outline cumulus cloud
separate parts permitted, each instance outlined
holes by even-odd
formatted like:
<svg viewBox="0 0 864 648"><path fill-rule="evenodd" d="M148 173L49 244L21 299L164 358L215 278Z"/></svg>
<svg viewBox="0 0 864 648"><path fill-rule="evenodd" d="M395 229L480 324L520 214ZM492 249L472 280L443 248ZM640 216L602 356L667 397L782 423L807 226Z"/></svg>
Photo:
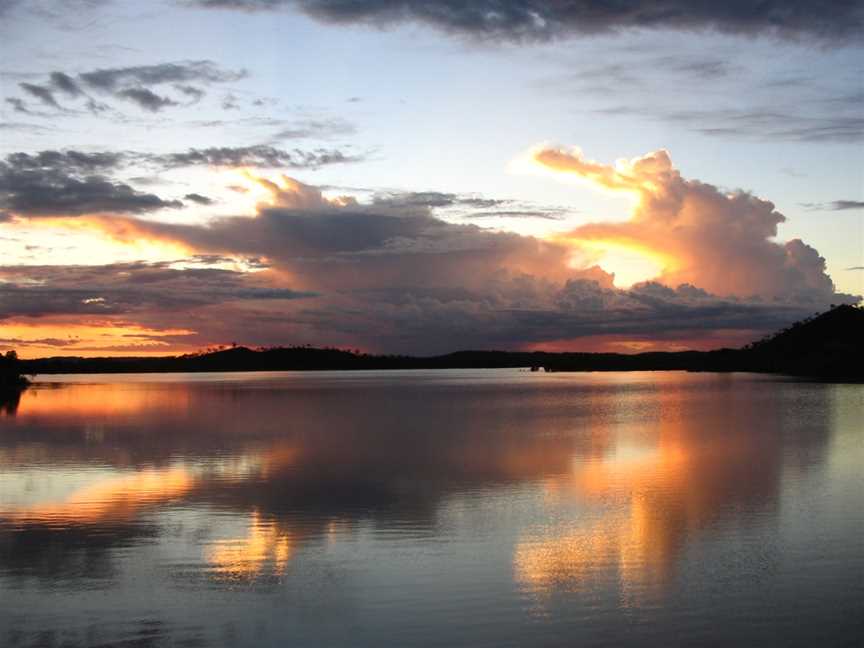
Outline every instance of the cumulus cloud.
<svg viewBox="0 0 864 648"><path fill-rule="evenodd" d="M457 347L502 348L563 344L598 336L624 340L664 337L667 345L707 338L714 344L741 344L839 301L858 301L834 292L819 255L799 240L782 245L768 241L781 218L767 202L748 195L725 195L709 185L681 179L663 152L611 167L574 158L572 152L557 152L559 162L607 186L645 194L640 214L626 234L646 247L657 244L664 255L685 255L656 279L623 289L614 285L614 276L599 267L573 267L574 250L592 234L622 237L617 224L593 224L554 241L440 220L431 207L457 200L448 194L422 193L398 201L379 197L364 205L351 198L327 197L318 189L289 178L257 180L271 194L253 216L218 217L206 224L164 223L117 217L91 219L92 224L119 241L154 240L180 244L200 253L258 258L271 267L275 286L289 276L292 288L320 295L314 302L291 302L277 311L232 309L230 319L220 318L219 333L256 344L305 343L359 345L372 350L420 353L445 352ZM745 268L736 268L744 243L757 258ZM215 325L199 322L213 339ZM711 267L697 263L702 253Z"/></svg>
<svg viewBox="0 0 864 648"><path fill-rule="evenodd" d="M834 294L833 283L825 271L825 261L816 250L797 239L784 243L775 242L777 226L786 219L770 202L743 191L725 192L710 184L683 178L666 151L660 150L632 160L621 160L612 166L587 160L578 149L569 150L546 147L533 151L533 158L541 167L579 179L601 188L630 194L637 202L628 222L600 222L586 224L568 233L566 239L576 245L620 246L658 258L664 269L658 280L667 285L692 284L715 294L749 298L800 300L805 299L824 300Z"/></svg>
<svg viewBox="0 0 864 648"><path fill-rule="evenodd" d="M269 11L293 7L319 20L339 24L367 24L383 26L409 22L424 24L457 35L507 41L541 41L568 35L588 35L638 29L709 30L750 36L763 34L795 39L814 39L830 44L851 42L860 35L864 26L864 10L858 2L844 2L832 5L830 11L818 0L769 0L757 3L735 3L693 2L689 0L638 0L622 3L572 2L550 2L546 0L450 0L435 2L423 0L181 0L184 5L204 8L249 11Z"/></svg>

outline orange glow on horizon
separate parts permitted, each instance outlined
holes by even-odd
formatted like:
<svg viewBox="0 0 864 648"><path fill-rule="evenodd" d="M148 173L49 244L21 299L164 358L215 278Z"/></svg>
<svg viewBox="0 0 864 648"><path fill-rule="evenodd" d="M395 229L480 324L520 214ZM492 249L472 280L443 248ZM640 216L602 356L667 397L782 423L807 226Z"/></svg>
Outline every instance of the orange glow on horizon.
<svg viewBox="0 0 864 648"><path fill-rule="evenodd" d="M11 341L0 345L0 349L15 349L23 359L53 356L77 356L86 357L149 356L172 355L195 351L204 345L187 345L165 342L158 338L194 335L195 331L177 328L157 329L128 322L110 319L83 321L69 317L44 317L36 320L13 319L2 322L0 329L3 338Z"/></svg>

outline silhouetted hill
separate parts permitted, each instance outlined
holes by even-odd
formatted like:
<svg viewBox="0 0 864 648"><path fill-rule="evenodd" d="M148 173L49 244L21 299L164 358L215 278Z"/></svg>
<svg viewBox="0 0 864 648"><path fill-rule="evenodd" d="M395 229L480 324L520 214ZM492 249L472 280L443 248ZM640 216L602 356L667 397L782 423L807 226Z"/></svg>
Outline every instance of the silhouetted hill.
<svg viewBox="0 0 864 648"><path fill-rule="evenodd" d="M864 309L848 305L840 305L823 314L796 324L752 345L746 350L757 371L829 377L864 377Z"/></svg>
<svg viewBox="0 0 864 648"><path fill-rule="evenodd" d="M518 352L496 351L463 351L432 357L372 355L331 348L283 347L258 350L237 347L190 355L150 358L92 358L60 357L21 361L20 370L27 374L51 373L192 372L221 371L405 369L538 367L551 371L621 371L644 370L731 371L772 372L806 376L864 380L861 333L864 328L864 310L850 306L839 306L815 318L798 323L770 337L741 349L723 349L712 351L655 352L635 354Z"/></svg>

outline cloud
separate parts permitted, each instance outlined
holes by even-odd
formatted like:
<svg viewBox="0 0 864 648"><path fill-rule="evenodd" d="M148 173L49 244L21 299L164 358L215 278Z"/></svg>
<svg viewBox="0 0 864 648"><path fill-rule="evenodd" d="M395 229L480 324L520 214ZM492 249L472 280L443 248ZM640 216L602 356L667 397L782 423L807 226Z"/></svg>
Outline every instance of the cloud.
<svg viewBox="0 0 864 648"><path fill-rule="evenodd" d="M335 118L331 119L309 120L301 120L293 124L287 128L282 129L273 136L274 140L286 139L329 138L336 136L352 135L356 133L356 127L352 123L340 118Z"/></svg>
<svg viewBox="0 0 864 648"><path fill-rule="evenodd" d="M178 268L169 262L157 263L136 262L98 266L0 266L0 319L16 317L41 317L53 315L114 316L145 312L152 316L156 313L191 309L237 301L258 301L289 300L313 297L311 293L269 285L254 273L208 267Z"/></svg>
<svg viewBox="0 0 864 648"><path fill-rule="evenodd" d="M663 332L666 345L701 339L714 344L742 344L834 303L859 299L835 293L817 252L799 240L780 245L771 241L782 218L769 203L744 193L725 195L710 185L681 178L663 151L614 167L586 161L570 152L556 152L558 162L605 186L634 193L643 199L630 223L594 223L553 241L441 220L433 211L462 200L457 194L423 192L397 197L374 197L370 203L323 195L319 189L289 178L257 180L271 194L253 216L218 217L205 224L166 223L115 217L90 218L91 225L119 241L153 240L178 244L203 254L260 259L271 267L275 286L289 276L292 289L319 294L314 302L294 301L274 309L219 311L218 324L198 319L194 327L206 339L239 339L251 344L303 343L357 345L377 351L432 353L464 348L518 348L605 336L644 340ZM671 260L659 277L624 289L614 286L614 276L591 263L577 264L583 244L612 239L642 246Z"/></svg>
<svg viewBox="0 0 864 648"><path fill-rule="evenodd" d="M70 111L82 107L94 114L102 114L110 111L111 106L94 98L91 93L133 103L147 112L158 112L166 108L184 105L177 99L186 98L186 105L200 101L206 94L201 85L222 84L241 80L247 76L247 71L225 69L208 60L172 62L151 65L96 69L72 76L61 71L51 71L46 81L40 84L24 82L18 84L23 91L56 111ZM168 86L183 97L174 98L156 90ZM73 104L62 105L57 98L58 93ZM15 109L24 108L19 102Z"/></svg>
<svg viewBox="0 0 864 648"><path fill-rule="evenodd" d="M362 156L351 154L339 149L329 149L319 148L311 150L294 149L288 150L266 145L255 145L243 147L213 147L201 149L191 148L184 152L150 156L152 160L169 168L199 165L234 167L258 167L304 169L313 169L329 165L362 161Z"/></svg>
<svg viewBox="0 0 864 648"><path fill-rule="evenodd" d="M619 160L614 166L588 161L579 150L542 147L533 151L533 159L542 168L582 180L598 188L630 194L637 202L627 222L586 224L568 233L565 238L574 244L611 249L621 247L650 255L661 263L663 270L659 278L666 285L692 284L717 295L798 301L811 299L823 301L835 293L833 283L825 271L825 260L811 247L796 238L783 244L774 241L778 226L786 218L774 209L774 204L743 191L723 192L713 185L683 178L664 149L632 160Z"/></svg>
<svg viewBox="0 0 864 648"><path fill-rule="evenodd" d="M459 36L507 41L543 41L558 37L613 33L628 30L709 30L745 36L769 35L783 38L816 40L829 45L852 42L861 34L864 23L864 11L858 2L843 2L826 11L824 3L814 0L768 0L758 3L718 3L683 0L636 0L624 3L573 2L549 2L545 0L448 0L444 2L428 2L424 0L184 0L181 4L203 8L236 10L252 12L295 8L318 20L336 24L366 24L380 27L405 23L419 23Z"/></svg>
<svg viewBox="0 0 864 648"><path fill-rule="evenodd" d="M24 82L19 83L19 87L27 93L41 101L46 106L60 110L62 109L56 100L51 90L47 87L29 83Z"/></svg>
<svg viewBox="0 0 864 648"><path fill-rule="evenodd" d="M815 114L803 114L771 108L726 108L692 109L670 108L661 106L635 108L628 105L603 108L592 112L606 116L637 116L691 130L707 136L747 138L766 141L786 141L856 143L864 140L864 118L856 114L844 115L832 111Z"/></svg>
<svg viewBox="0 0 864 648"><path fill-rule="evenodd" d="M833 211L856 210L864 209L864 201L848 200L838 200L828 203L799 203L808 210L817 211Z"/></svg>
<svg viewBox="0 0 864 648"><path fill-rule="evenodd" d="M166 201L154 194L140 192L125 183L112 180L104 173L113 171L123 158L123 153L85 153L74 151L44 151L38 154L12 153L0 162L0 210L27 217L48 216L73 216L98 213L138 213L183 206L179 201Z"/></svg>
<svg viewBox="0 0 864 648"><path fill-rule="evenodd" d="M112 92L131 85L145 87L165 84L198 82L207 83L221 83L237 81L246 77L247 73L242 70L237 71L225 70L212 61L206 60L163 63L154 65L99 69L77 75L79 79L87 86L107 92Z"/></svg>
<svg viewBox="0 0 864 648"><path fill-rule="evenodd" d="M150 112L157 112L167 107L180 105L177 102L167 97L160 96L145 88L129 88L118 92L115 96L131 101L136 104L141 108Z"/></svg>
<svg viewBox="0 0 864 648"><path fill-rule="evenodd" d="M32 111L29 109L24 101L18 98L6 98L5 102L12 106L13 111L23 114L33 116L44 116L36 111Z"/></svg>
<svg viewBox="0 0 864 648"><path fill-rule="evenodd" d="M210 198L197 193L189 193L184 196L184 200L188 200L197 204L202 205L211 205L214 201Z"/></svg>

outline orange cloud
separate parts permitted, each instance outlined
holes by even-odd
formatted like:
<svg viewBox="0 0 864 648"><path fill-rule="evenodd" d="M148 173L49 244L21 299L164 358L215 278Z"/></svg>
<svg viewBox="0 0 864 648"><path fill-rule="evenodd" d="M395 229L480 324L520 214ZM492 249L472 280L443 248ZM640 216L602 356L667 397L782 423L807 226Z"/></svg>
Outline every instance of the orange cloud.
<svg viewBox="0 0 864 648"><path fill-rule="evenodd" d="M661 150L630 160L619 160L613 167L586 160L579 149L540 148L533 152L533 161L542 168L587 182L598 188L631 193L638 198L628 222L591 222L567 233L561 238L577 246L632 250L658 260L661 269L657 279L670 287L688 283L720 296L776 298L827 297L834 293L833 283L825 271L825 262L813 248L796 239L783 244L773 241L785 217L774 209L774 204L743 191L724 193L712 185L684 178L674 167L667 151Z"/></svg>

